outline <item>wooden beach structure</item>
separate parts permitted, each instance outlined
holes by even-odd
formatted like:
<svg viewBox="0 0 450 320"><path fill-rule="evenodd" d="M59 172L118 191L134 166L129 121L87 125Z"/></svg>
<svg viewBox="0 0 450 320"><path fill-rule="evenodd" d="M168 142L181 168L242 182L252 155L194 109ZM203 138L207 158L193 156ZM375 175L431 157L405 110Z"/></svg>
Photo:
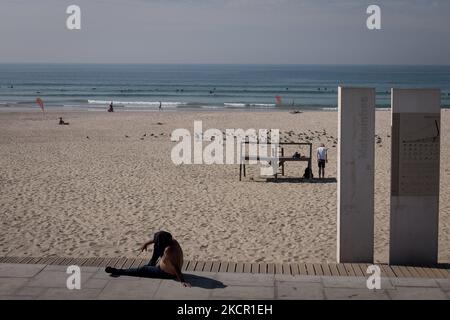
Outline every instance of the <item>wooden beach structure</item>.
<svg viewBox="0 0 450 320"><path fill-rule="evenodd" d="M248 165L250 161L268 161L269 163L272 161L276 161L278 170L274 174L275 179L278 179L278 174L285 175L285 162L307 162L307 168L312 169L312 143L300 142L281 142L274 144L269 142L267 143L255 142L243 141L240 145L242 154L241 155L239 171L239 181L242 181L242 176L246 177L246 165ZM256 144L257 146L266 145L269 149L272 145L276 145L277 151L277 156L273 156L261 157L257 155L247 155L245 146L250 144ZM301 156L297 158L292 156L285 156L285 146L307 146L309 149L309 157L304 156L300 155Z"/></svg>

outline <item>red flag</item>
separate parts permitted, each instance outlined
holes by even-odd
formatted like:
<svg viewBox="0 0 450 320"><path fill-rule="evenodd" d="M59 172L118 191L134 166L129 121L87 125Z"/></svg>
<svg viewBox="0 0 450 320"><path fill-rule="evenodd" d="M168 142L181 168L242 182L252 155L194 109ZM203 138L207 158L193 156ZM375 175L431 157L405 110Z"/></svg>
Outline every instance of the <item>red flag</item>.
<svg viewBox="0 0 450 320"><path fill-rule="evenodd" d="M282 100L280 96L276 96L275 98L278 106L281 106L282 104Z"/></svg>
<svg viewBox="0 0 450 320"><path fill-rule="evenodd" d="M36 102L40 107L43 113L44 111L44 103L42 99L38 97L37 99L36 97Z"/></svg>

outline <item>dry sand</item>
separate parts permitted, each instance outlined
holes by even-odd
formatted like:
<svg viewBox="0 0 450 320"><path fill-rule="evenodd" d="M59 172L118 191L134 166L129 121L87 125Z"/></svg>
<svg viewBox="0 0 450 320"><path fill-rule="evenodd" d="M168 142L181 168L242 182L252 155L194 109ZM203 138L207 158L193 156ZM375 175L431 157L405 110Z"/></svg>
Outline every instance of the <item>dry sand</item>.
<svg viewBox="0 0 450 320"><path fill-rule="evenodd" d="M170 159L171 148L170 133L177 128L186 128L192 131L194 120L203 120L203 128L278 128L283 132L292 130L296 133L327 130L327 135L314 138L314 148L322 141L330 148L326 176L336 178L336 151L332 140L337 137L337 112L306 112L294 115L287 112L126 112L110 114L103 112L48 112L45 120L40 112L0 112L0 256L45 256L52 255L82 257L95 256L115 257L120 256L135 257L139 245L154 232L161 229L169 231L181 242L187 259L257 262L334 262L336 258L336 182L322 183L266 182L258 178L258 166L252 166L245 181L238 182L238 165L189 165L175 166ZM390 112L378 111L375 132L382 137L382 143L376 145L375 244L375 258L377 262L386 262L388 257L390 161ZM443 111L439 253L440 262L450 262L450 165L447 160L450 154L450 112ZM286 174L293 177L302 175L305 164L288 163ZM60 114L71 125L57 126Z"/></svg>

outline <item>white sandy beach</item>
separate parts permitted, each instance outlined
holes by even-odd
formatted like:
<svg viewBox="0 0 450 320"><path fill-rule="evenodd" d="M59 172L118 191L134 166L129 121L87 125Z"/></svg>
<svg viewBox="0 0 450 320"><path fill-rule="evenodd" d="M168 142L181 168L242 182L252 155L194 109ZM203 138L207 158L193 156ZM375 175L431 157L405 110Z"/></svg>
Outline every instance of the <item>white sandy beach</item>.
<svg viewBox="0 0 450 320"><path fill-rule="evenodd" d="M327 130L327 136L314 135L314 149L323 141L329 149L329 160L326 170L326 177L336 178L336 151L332 140L337 137L337 112L306 112L294 115L287 112L192 112L118 112L111 114L104 112L48 112L45 117L37 112L0 112L0 256L46 256L51 255L81 257L135 257L140 244L156 231L163 229L171 232L180 242L187 259L257 262L336 262L336 182L323 183L267 182L258 178L258 166L250 166L246 180L238 182L239 165L173 165L169 155L175 143L170 141L170 133L177 128L185 128L193 132L193 120L203 120L203 129L252 128L277 128L284 132L293 130L296 134ZM390 111L377 111L376 132L383 140L376 145L375 216L375 261L388 262L390 168ZM444 110L442 120L439 250L439 262L450 263L450 164L447 160L450 155L450 113ZM286 177L302 176L305 164L287 163ZM70 126L57 126L60 114ZM313 160L315 177L318 170Z"/></svg>

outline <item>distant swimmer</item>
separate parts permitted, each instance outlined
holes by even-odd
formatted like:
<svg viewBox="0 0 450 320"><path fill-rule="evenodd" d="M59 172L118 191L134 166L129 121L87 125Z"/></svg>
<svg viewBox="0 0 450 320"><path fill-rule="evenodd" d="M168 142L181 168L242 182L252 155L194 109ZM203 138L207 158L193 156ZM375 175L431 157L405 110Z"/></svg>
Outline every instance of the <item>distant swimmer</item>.
<svg viewBox="0 0 450 320"><path fill-rule="evenodd" d="M111 102L108 109L108 112L114 112L113 103L114 102Z"/></svg>
<svg viewBox="0 0 450 320"><path fill-rule="evenodd" d="M59 125L69 125L69 123L64 121L61 116L59 119Z"/></svg>

